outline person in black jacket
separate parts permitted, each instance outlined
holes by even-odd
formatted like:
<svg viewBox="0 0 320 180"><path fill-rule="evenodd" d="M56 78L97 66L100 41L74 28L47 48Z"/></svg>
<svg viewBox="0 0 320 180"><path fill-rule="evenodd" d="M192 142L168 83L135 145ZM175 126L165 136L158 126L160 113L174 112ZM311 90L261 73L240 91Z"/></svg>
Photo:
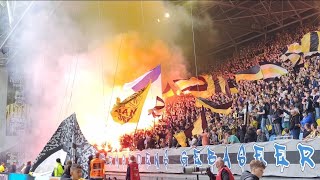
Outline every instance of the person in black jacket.
<svg viewBox="0 0 320 180"><path fill-rule="evenodd" d="M253 160L250 162L250 166L251 172L247 171L243 172L240 178L240 180L259 180L263 175L264 171L266 167L263 162L262 162L258 160Z"/></svg>
<svg viewBox="0 0 320 180"><path fill-rule="evenodd" d="M266 142L267 140L267 138L265 134L264 135L264 131L263 133L261 129L259 129L256 131L257 137L257 142Z"/></svg>
<svg viewBox="0 0 320 180"><path fill-rule="evenodd" d="M29 174L31 167L31 161L28 161L26 167L24 169L23 173L25 174Z"/></svg>
<svg viewBox="0 0 320 180"><path fill-rule="evenodd" d="M291 116L290 119L290 132L293 137L293 139L299 139L300 129L300 119L299 110L296 108L294 108L294 109L290 111Z"/></svg>
<svg viewBox="0 0 320 180"><path fill-rule="evenodd" d="M247 143L252 142L256 142L257 138L256 133L256 129L254 127L250 126L249 126L247 131L245 135L244 142Z"/></svg>
<svg viewBox="0 0 320 180"><path fill-rule="evenodd" d="M278 108L277 104L273 104L272 107L273 112L272 116L272 120L274 131L274 133L278 136L282 135L281 134L281 121L282 117L281 119L282 114L281 110Z"/></svg>
<svg viewBox="0 0 320 180"><path fill-rule="evenodd" d="M90 155L88 158L88 163L87 161L88 167L88 175L87 179L90 179L90 171L91 171L90 167L90 163L93 158L93 155Z"/></svg>
<svg viewBox="0 0 320 180"><path fill-rule="evenodd" d="M16 162L12 162L14 163L12 164L9 172L12 173L16 173L17 169L16 164Z"/></svg>
<svg viewBox="0 0 320 180"><path fill-rule="evenodd" d="M70 160L68 160L66 164L65 170L61 178L70 178L71 177L71 173L70 169L72 165L72 161Z"/></svg>

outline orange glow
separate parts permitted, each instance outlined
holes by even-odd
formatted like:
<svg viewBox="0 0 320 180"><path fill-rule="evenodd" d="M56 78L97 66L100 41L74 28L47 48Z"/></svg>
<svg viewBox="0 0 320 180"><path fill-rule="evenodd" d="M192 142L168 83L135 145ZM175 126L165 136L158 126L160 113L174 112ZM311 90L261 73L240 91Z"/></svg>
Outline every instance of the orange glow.
<svg viewBox="0 0 320 180"><path fill-rule="evenodd" d="M187 72L181 52L177 49L171 48L163 42L158 40L147 42L140 37L138 33L129 33L120 35L98 47L90 53L79 55L79 59L77 75L72 93L72 100L71 107L67 114L76 113L82 132L91 144L96 144L100 145L106 143L112 146L113 150L120 149L119 139L122 135L133 133L137 125L128 123L123 125L114 122L110 114L110 111L116 102L117 96L122 100L131 95L134 91L126 91L122 90L122 84L132 81L161 63L162 73L158 80L152 84L143 109L138 127L138 129L150 129L159 121L148 114L148 109L154 108L156 96L162 96L162 91L161 84L173 80L170 78L184 78ZM113 80L115 80L115 84L113 88ZM102 81L102 73L104 79Z"/></svg>

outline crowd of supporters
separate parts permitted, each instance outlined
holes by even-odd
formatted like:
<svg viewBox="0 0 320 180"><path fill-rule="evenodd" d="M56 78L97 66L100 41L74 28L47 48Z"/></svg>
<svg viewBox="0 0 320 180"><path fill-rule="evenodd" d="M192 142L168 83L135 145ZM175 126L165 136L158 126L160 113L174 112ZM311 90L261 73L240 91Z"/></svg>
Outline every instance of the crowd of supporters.
<svg viewBox="0 0 320 180"><path fill-rule="evenodd" d="M208 128L202 134L193 136L192 138L187 140L188 146L194 146L222 144L231 143L263 142L279 138L288 138L299 139L302 133L302 139L314 138L320 135L320 125L318 128L316 121L320 116L319 100L320 93L320 89L319 85L320 81L320 57L316 55L312 57L300 57L305 66L298 68L293 67L292 62L283 62L281 58L282 51L286 46L295 42L299 42L304 34L319 29L314 25L304 26L278 33L266 40L251 44L249 48L243 48L238 55L228 60L228 64L222 64L213 69L212 76L222 75L227 79L234 78L235 73L248 69L253 66L265 61L281 63L281 66L287 69L289 73L285 75L270 81L263 80L253 81L241 81L237 83L238 93L234 94L230 97L222 93L214 95L209 99L217 104L222 104L233 100L232 112L228 115L214 113L207 109L205 111ZM166 104L166 113L160 123L151 130L139 130L135 134L125 135L121 138L121 143L123 148L132 148L136 149L174 147L180 146L174 136L174 134L187 129L194 123L199 115L201 110L195 106L195 98L190 95L179 95L171 98Z"/></svg>

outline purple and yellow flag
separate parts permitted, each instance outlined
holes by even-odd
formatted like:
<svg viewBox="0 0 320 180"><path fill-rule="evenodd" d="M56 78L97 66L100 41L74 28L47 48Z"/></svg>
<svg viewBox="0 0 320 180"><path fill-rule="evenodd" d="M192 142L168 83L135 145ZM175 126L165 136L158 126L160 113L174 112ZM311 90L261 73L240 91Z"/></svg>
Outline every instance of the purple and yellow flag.
<svg viewBox="0 0 320 180"><path fill-rule="evenodd" d="M145 87L139 91L130 96L123 101L121 103L119 99L118 99L111 112L111 115L114 121L121 124L130 123L138 123L140 118L141 112L145 101L149 91L151 82Z"/></svg>

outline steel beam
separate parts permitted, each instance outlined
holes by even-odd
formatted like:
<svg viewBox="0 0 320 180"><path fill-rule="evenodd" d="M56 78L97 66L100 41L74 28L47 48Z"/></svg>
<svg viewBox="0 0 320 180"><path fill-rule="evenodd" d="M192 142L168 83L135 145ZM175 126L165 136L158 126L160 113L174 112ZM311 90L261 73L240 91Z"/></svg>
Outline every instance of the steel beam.
<svg viewBox="0 0 320 180"><path fill-rule="evenodd" d="M283 25L283 27L278 27L274 29L268 31L267 33L270 33L277 30L290 25L295 23L299 22L298 18L297 20L291 22ZM229 45L214 51L207 54L207 56L210 55L215 54L225 49L232 47L234 45ZM238 44L241 44L264 35L265 34L259 34L257 35L256 35L252 37L242 41L238 42ZM302 20L306 19L315 15L320 14L320 12L316 12L314 13L313 13L309 15L302 18Z"/></svg>
<svg viewBox="0 0 320 180"><path fill-rule="evenodd" d="M236 20L239 19L248 18L256 16L256 17L259 16L264 16L269 14L267 13L260 13L262 14L249 15L237 17L230 17L228 18L232 20ZM289 10L285 11L281 12L283 11L273 12L270 13L272 14L277 14L281 13L294 12L295 10ZM213 22L218 21L225 21L229 19L217 19L215 20L213 20ZM307 11L305 10L315 9L313 8L303 8L299 9L296 10L300 10L304 10Z"/></svg>
<svg viewBox="0 0 320 180"><path fill-rule="evenodd" d="M301 25L302 23L302 19L299 13L297 13L297 12L294 6L290 1L291 0L288 0L288 3L293 10L294 10L296 11L294 11L298 18L299 18L300 22Z"/></svg>
<svg viewBox="0 0 320 180"><path fill-rule="evenodd" d="M236 23L238 24L230 24L218 22L214 22L213 26L224 27L224 28L235 29L239 29L249 31L251 32L264 33L262 30L255 29L249 28L249 27L242 24Z"/></svg>
<svg viewBox="0 0 320 180"><path fill-rule="evenodd" d="M15 23L14 27L13 27L0 45L0 49L2 49L4 45L13 33L20 23L24 17L30 9L32 6L34 2L35 1L31 1L26 9L21 16L17 22L18 23Z"/></svg>

